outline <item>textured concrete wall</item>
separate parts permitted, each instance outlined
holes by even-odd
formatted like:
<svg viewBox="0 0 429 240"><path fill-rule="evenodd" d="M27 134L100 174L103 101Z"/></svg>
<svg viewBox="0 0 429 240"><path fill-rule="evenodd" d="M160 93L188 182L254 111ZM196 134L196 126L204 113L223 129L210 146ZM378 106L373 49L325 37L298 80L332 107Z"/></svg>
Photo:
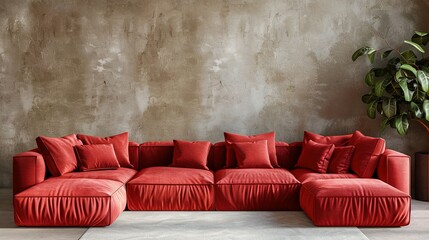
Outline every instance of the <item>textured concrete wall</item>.
<svg viewBox="0 0 429 240"><path fill-rule="evenodd" d="M363 60L358 63L351 62L351 55L356 48L368 44L382 45L384 41L374 36L374 32L387 37L394 45L410 35L414 29L429 31L428 1L381 0L277 1L202 1L194 0L172 1L146 1L98 0L90 1L40 0L18 1L0 0L0 186L11 186L11 158L13 154L36 146L34 139L39 135L60 136L76 132L104 136L129 130L131 141L185 139L205 139L215 142L223 139L223 131L251 134L275 130L279 141L300 141L304 130L325 134L337 134L348 133L358 129L369 135L386 137L389 147L411 154L418 150L427 150L427 137L417 125L413 125L408 136L401 138L390 128L382 134L378 127L380 122L366 118L365 106L359 99L367 90L362 79L368 69Z"/></svg>

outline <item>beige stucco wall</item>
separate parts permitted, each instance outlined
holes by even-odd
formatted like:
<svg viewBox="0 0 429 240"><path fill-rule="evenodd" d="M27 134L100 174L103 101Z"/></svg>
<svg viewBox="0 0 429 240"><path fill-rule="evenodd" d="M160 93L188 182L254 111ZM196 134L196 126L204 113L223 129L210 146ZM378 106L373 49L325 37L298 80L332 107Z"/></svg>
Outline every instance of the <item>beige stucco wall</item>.
<svg viewBox="0 0 429 240"><path fill-rule="evenodd" d="M380 121L366 118L365 106L359 98L368 91L362 79L369 67L362 58L356 63L351 62L351 55L357 48L367 44L381 46L385 43L373 33L385 36L394 45L409 37L413 30L429 31L429 1L397 0L353 0L205 1L192 0L174 1L107 1L103 0L85 1L18 1L0 0L0 187L11 187L12 155L36 146L34 139L39 135L60 136L72 133L82 133L104 136L130 131L130 140L137 141L182 139L220 141L225 131L247 134L276 131L278 140L290 142L302 140L303 130L324 134L344 134L359 129L367 135L386 137L388 147L410 154L420 150L428 150L428 137L418 125L412 125L408 136L400 137L391 128L382 133L379 129Z"/></svg>

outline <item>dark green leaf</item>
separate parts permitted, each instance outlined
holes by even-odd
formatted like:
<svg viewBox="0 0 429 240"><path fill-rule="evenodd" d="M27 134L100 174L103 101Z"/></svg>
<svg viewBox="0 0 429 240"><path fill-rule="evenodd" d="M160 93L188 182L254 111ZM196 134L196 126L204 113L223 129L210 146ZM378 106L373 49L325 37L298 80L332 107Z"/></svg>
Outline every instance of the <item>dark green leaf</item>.
<svg viewBox="0 0 429 240"><path fill-rule="evenodd" d="M415 63L415 62L417 58L417 57L413 51L412 50L409 50L402 52L401 55L406 61L406 62L411 63Z"/></svg>
<svg viewBox="0 0 429 240"><path fill-rule="evenodd" d="M381 114L383 114L382 103L383 102L379 101L378 100L376 108L378 113Z"/></svg>
<svg viewBox="0 0 429 240"><path fill-rule="evenodd" d="M373 101L377 101L378 99L377 97L372 94L367 94L363 95L361 99L362 99L362 101L366 104L368 104Z"/></svg>
<svg viewBox="0 0 429 240"><path fill-rule="evenodd" d="M416 31L414 35L412 36L411 40L416 43L424 46L428 43L429 39L429 35L426 33Z"/></svg>
<svg viewBox="0 0 429 240"><path fill-rule="evenodd" d="M428 92L429 88L429 74L427 72L420 70L418 70L417 73L417 80L420 84L422 89L424 92Z"/></svg>
<svg viewBox="0 0 429 240"><path fill-rule="evenodd" d="M415 31L416 35L417 35L422 37L427 35L429 34L425 32Z"/></svg>
<svg viewBox="0 0 429 240"><path fill-rule="evenodd" d="M396 115L396 99L394 98L385 98L384 100L383 98L382 104L383 114L388 118L392 117Z"/></svg>
<svg viewBox="0 0 429 240"><path fill-rule="evenodd" d="M352 56L352 60L354 61L361 56L367 54L371 54L375 52L375 49L374 49L370 47L366 46L364 47L363 47L354 52Z"/></svg>
<svg viewBox="0 0 429 240"><path fill-rule="evenodd" d="M416 103L412 102L410 104L410 108L414 116L418 118L422 118L423 113L420 108Z"/></svg>
<svg viewBox="0 0 429 240"><path fill-rule="evenodd" d="M405 101L409 102L413 99L412 98L413 93L409 90L407 85L407 81L406 79L402 79L399 83L400 86L403 91L404 95L404 97Z"/></svg>
<svg viewBox="0 0 429 240"><path fill-rule="evenodd" d="M423 90L419 89L414 92L413 100L417 102L422 103L426 98L426 94Z"/></svg>
<svg viewBox="0 0 429 240"><path fill-rule="evenodd" d="M395 81L398 82L403 81L401 80L406 79L405 75L403 74L402 70L398 70L395 75Z"/></svg>
<svg viewBox="0 0 429 240"><path fill-rule="evenodd" d="M374 63L375 57L375 51L372 51L374 52L368 53L368 59L369 59L371 64Z"/></svg>
<svg viewBox="0 0 429 240"><path fill-rule="evenodd" d="M425 112L425 118L428 122L429 120L429 100L425 100L423 103L422 107L423 109L424 114Z"/></svg>
<svg viewBox="0 0 429 240"><path fill-rule="evenodd" d="M377 101L372 101L374 102L369 103L367 107L367 114L369 118L375 119L376 115L376 113Z"/></svg>
<svg viewBox="0 0 429 240"><path fill-rule="evenodd" d="M374 82L375 74L373 70L372 70L368 72L365 77L365 82L368 86L372 87L374 84Z"/></svg>
<svg viewBox="0 0 429 240"><path fill-rule="evenodd" d="M393 50L389 50L385 51L382 55L382 59L387 58Z"/></svg>
<svg viewBox="0 0 429 240"><path fill-rule="evenodd" d="M382 97L384 95L385 89L384 81L382 80L380 80L376 82L374 86L375 95L378 97Z"/></svg>
<svg viewBox="0 0 429 240"><path fill-rule="evenodd" d="M406 113L401 115L396 117L394 121L395 125L395 127L400 135L406 135L409 125Z"/></svg>
<svg viewBox="0 0 429 240"><path fill-rule="evenodd" d="M417 70L415 68L408 64L403 64L399 67L402 69L412 72L414 75L415 77L417 74Z"/></svg>
<svg viewBox="0 0 429 240"><path fill-rule="evenodd" d="M406 43L412 46L422 53L425 53L425 51L421 45L417 43L411 41L405 40L404 39L404 43Z"/></svg>

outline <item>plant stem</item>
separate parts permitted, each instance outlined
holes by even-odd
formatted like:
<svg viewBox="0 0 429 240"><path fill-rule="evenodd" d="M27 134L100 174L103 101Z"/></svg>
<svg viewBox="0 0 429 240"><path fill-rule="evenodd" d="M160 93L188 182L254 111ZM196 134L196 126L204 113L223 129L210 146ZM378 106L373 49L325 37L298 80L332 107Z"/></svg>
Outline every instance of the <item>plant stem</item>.
<svg viewBox="0 0 429 240"><path fill-rule="evenodd" d="M417 118L413 119L415 120L423 126L428 134L429 134L429 126L428 126L421 120Z"/></svg>

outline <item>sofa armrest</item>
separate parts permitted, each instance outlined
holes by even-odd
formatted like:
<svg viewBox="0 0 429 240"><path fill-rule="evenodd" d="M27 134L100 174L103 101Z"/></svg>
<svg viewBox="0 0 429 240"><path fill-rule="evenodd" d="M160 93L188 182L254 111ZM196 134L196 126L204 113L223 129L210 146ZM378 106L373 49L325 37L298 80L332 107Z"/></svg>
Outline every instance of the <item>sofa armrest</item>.
<svg viewBox="0 0 429 240"><path fill-rule="evenodd" d="M35 150L31 150L17 154L18 155L13 156L13 193L14 195L32 186L42 182L45 180L46 173L46 169L45 162L42 155Z"/></svg>
<svg viewBox="0 0 429 240"><path fill-rule="evenodd" d="M135 170L139 170L139 144L135 142L129 142L129 158L130 162L134 167Z"/></svg>
<svg viewBox="0 0 429 240"><path fill-rule="evenodd" d="M384 153L381 156L378 164L377 171L377 175L379 179L404 192L410 195L410 156L404 154L390 149L386 149Z"/></svg>

